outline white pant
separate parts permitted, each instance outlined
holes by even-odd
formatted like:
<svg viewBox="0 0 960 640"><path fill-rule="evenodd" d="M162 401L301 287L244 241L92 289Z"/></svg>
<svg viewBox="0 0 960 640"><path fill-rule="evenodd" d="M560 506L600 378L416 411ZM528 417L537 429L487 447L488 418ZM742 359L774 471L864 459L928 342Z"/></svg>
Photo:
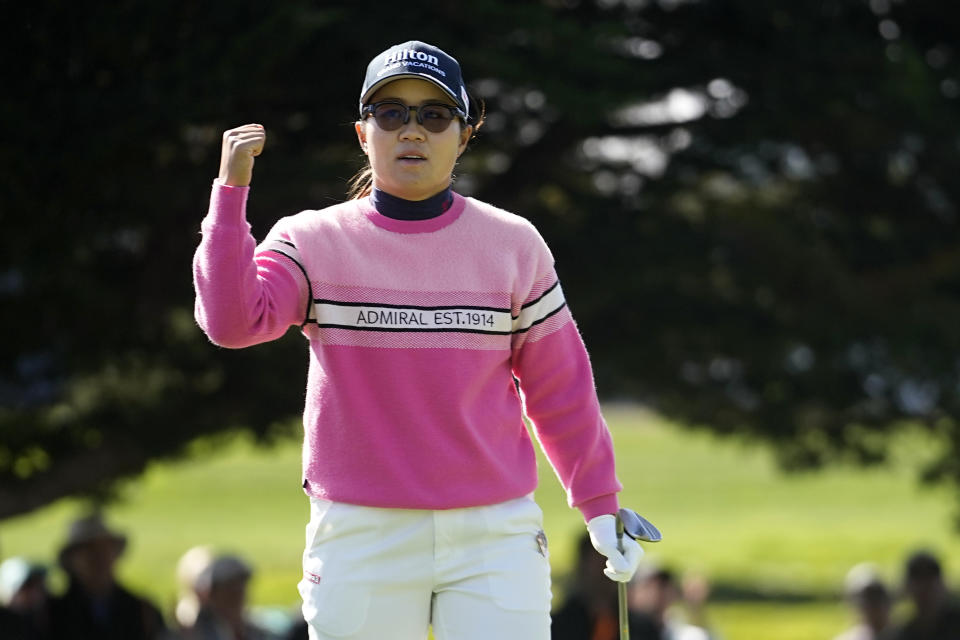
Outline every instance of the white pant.
<svg viewBox="0 0 960 640"><path fill-rule="evenodd" d="M530 496L491 506L436 511L376 508L311 499L311 518L306 530L304 577L299 586L311 640L424 640L431 623L436 640L549 640L550 570L542 528L542 512Z"/></svg>

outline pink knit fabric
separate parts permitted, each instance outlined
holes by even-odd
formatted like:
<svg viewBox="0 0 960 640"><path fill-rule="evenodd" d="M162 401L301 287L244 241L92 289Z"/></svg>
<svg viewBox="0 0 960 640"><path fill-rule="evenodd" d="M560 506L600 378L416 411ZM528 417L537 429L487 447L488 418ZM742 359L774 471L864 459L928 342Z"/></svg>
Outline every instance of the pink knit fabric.
<svg viewBox="0 0 960 640"><path fill-rule="evenodd" d="M620 485L615 476L612 440L600 413L587 354L563 297L548 248L530 222L484 203L454 194L454 204L438 218L404 222L379 215L365 199L280 219L258 248L244 217L248 189L215 184L195 260L196 320L214 343L228 348L244 347L281 337L291 325L298 325L309 340L310 359L304 415L303 471L306 491L315 496L345 503L394 508L443 509L493 504L531 493L537 482L535 450L522 418L525 409L535 434L574 506L587 518L616 511Z"/></svg>

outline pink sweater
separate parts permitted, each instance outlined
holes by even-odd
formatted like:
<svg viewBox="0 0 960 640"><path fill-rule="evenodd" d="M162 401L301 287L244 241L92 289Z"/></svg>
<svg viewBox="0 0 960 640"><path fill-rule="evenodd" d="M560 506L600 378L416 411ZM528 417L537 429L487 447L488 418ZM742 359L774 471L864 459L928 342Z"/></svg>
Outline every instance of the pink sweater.
<svg viewBox="0 0 960 640"><path fill-rule="evenodd" d="M340 502L390 508L443 509L493 504L532 493L537 483L535 451L523 420L524 410L546 455L567 492L569 505L579 508L585 519L616 511L618 490L611 436L601 416L587 353L565 302L547 245L528 220L454 193L454 204L439 217L420 221L399 221L377 214L365 198L280 219L258 247L244 218L248 188L215 184L194 263L196 319L213 343L235 349L275 339L297 324L309 340L310 361L305 403L303 460L304 488L313 496Z"/></svg>

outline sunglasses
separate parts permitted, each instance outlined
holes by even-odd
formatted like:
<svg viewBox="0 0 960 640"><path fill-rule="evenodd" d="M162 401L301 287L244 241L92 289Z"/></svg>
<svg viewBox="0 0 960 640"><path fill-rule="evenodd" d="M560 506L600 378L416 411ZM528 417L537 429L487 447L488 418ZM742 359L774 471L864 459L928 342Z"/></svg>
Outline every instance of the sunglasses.
<svg viewBox="0 0 960 640"><path fill-rule="evenodd" d="M416 122L430 132L440 133L446 130L456 117L466 122L467 116L460 108L442 103L429 103L418 106L409 106L397 100L386 100L364 106L361 114L364 119L371 116L375 119L378 127L385 131L393 131L397 130L409 122L411 111L416 111Z"/></svg>

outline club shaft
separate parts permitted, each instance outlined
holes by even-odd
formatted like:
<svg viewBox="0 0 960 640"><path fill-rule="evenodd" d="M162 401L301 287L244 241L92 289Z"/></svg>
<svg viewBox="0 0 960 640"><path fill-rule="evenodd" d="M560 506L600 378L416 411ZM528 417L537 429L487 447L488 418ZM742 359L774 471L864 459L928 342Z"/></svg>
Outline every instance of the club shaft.
<svg viewBox="0 0 960 640"><path fill-rule="evenodd" d="M618 583L618 600L619 618L620 640L629 640L630 633L629 628L628 608L627 599L627 587L626 583Z"/></svg>
<svg viewBox="0 0 960 640"><path fill-rule="evenodd" d="M618 606L619 618L620 640L629 640L630 635L629 630L628 604L627 601L627 584L623 582L618 582ZM623 554L623 541L624 527L623 522L619 514L616 515L616 529L618 544L618 550Z"/></svg>

